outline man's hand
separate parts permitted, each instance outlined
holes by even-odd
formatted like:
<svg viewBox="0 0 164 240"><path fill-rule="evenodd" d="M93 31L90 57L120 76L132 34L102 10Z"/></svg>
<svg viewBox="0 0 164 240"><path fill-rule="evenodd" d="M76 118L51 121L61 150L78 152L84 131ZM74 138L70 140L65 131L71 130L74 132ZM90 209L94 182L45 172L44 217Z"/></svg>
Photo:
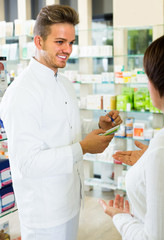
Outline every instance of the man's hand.
<svg viewBox="0 0 164 240"><path fill-rule="evenodd" d="M119 112L115 110L110 111L108 114L104 115L106 116L101 116L99 120L99 127L103 129L103 130L107 130L117 125L120 125L122 122L122 120L120 116L119 117ZM113 123L110 117L111 116L113 118L114 122Z"/></svg>
<svg viewBox="0 0 164 240"><path fill-rule="evenodd" d="M103 207L105 213L112 217L117 214L120 213L124 213L131 214L130 212L130 208L129 203L126 199L124 204L124 198L122 197L119 196L121 195L116 195L115 200L110 200L108 206L107 204L103 199L99 200L100 205Z"/></svg>
<svg viewBox="0 0 164 240"><path fill-rule="evenodd" d="M83 154L88 153L102 153L106 148L109 144L111 140L112 140L114 136L113 134L106 136L98 135L105 133L105 131L101 129L96 129L87 135L80 143L81 146L83 151Z"/></svg>
<svg viewBox="0 0 164 240"><path fill-rule="evenodd" d="M138 141L135 141L135 145L139 148L140 148L140 150L128 151L120 151L116 152L113 156L113 158L122 162L126 164L131 166L135 164L138 160L144 153L147 150L148 146Z"/></svg>

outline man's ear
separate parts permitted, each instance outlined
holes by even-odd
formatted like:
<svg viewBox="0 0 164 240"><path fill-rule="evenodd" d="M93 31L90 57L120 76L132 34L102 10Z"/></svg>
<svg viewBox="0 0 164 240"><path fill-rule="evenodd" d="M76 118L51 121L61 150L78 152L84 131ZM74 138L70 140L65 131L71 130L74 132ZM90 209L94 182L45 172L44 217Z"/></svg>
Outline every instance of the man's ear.
<svg viewBox="0 0 164 240"><path fill-rule="evenodd" d="M42 50L43 40L41 36L37 35L34 37L34 42L36 47L38 48L36 49Z"/></svg>

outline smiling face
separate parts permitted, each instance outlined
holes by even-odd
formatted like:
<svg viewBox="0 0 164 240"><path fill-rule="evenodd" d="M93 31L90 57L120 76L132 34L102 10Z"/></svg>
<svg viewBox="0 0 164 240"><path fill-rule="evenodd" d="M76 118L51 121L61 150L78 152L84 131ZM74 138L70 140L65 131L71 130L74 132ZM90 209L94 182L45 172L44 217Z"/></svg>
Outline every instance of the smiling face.
<svg viewBox="0 0 164 240"><path fill-rule="evenodd" d="M50 33L44 41L39 35L35 36L34 40L36 47L36 53L35 58L41 63L50 68L56 73L59 67L60 68L64 68L69 57L72 51L72 46L75 40L75 29L73 25L68 23L59 23L51 25L50 28Z"/></svg>

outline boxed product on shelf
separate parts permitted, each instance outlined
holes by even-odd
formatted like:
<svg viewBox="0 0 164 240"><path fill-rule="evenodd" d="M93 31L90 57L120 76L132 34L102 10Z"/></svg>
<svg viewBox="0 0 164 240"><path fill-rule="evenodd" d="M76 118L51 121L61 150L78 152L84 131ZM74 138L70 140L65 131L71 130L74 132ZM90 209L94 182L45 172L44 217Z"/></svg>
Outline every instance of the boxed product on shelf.
<svg viewBox="0 0 164 240"><path fill-rule="evenodd" d="M116 108L116 96L114 95L103 95L103 109L106 110L115 110Z"/></svg>
<svg viewBox="0 0 164 240"><path fill-rule="evenodd" d="M11 43L13 44L8 44L9 46L9 51L8 60L17 60L18 58L18 43Z"/></svg>
<svg viewBox="0 0 164 240"><path fill-rule="evenodd" d="M110 57L114 54L112 54L112 48L113 50L112 46L108 45L102 45L104 46L99 46L99 56L102 57Z"/></svg>
<svg viewBox="0 0 164 240"><path fill-rule="evenodd" d="M14 21L15 29L15 36L19 36L24 35L33 36L33 29L35 24L35 20L32 19L28 20L15 19Z"/></svg>
<svg viewBox="0 0 164 240"><path fill-rule="evenodd" d="M94 45L96 46L80 46L79 49L79 57L111 57L112 55L112 48L113 50L112 46L108 45L104 45L100 46Z"/></svg>
<svg viewBox="0 0 164 240"><path fill-rule="evenodd" d="M101 73L102 79L102 83L114 83L114 73L112 72L103 72Z"/></svg>
<svg viewBox="0 0 164 240"><path fill-rule="evenodd" d="M133 126L134 118L130 117L125 119L126 131L126 137L128 137L132 138L133 136Z"/></svg>
<svg viewBox="0 0 164 240"><path fill-rule="evenodd" d="M25 23L25 34L29 36L33 36L33 31L35 23L35 20L31 19L30 20L26 20Z"/></svg>
<svg viewBox="0 0 164 240"><path fill-rule="evenodd" d="M126 137L126 128L124 124L121 124L119 130L115 133L115 137L124 138Z"/></svg>
<svg viewBox="0 0 164 240"><path fill-rule="evenodd" d="M121 162L117 160L113 159L114 165L114 180L116 184L118 180L118 177L122 175L122 173L123 167L122 162Z"/></svg>
<svg viewBox="0 0 164 240"><path fill-rule="evenodd" d="M79 75L77 70L65 70L64 73L64 75L66 75L70 81L74 83L79 82L80 82L80 73Z"/></svg>
<svg viewBox="0 0 164 240"><path fill-rule="evenodd" d="M92 57L100 55L99 54L99 47L97 46L79 46L79 57Z"/></svg>
<svg viewBox="0 0 164 240"><path fill-rule="evenodd" d="M102 96L100 95L88 95L87 98L87 109L102 109Z"/></svg>
<svg viewBox="0 0 164 240"><path fill-rule="evenodd" d="M102 81L102 75L100 74L78 74L78 82L85 83L101 83Z"/></svg>
<svg viewBox="0 0 164 240"><path fill-rule="evenodd" d="M6 60L10 59L9 58L10 44L2 44L1 47L1 54L0 52L1 55L6 57Z"/></svg>
<svg viewBox="0 0 164 240"><path fill-rule="evenodd" d="M127 83L131 82L131 77L132 73L128 71L117 71L119 72L115 72L115 83Z"/></svg>
<svg viewBox="0 0 164 240"><path fill-rule="evenodd" d="M70 58L78 58L79 56L79 46L77 45L73 45L72 50L72 54L71 52Z"/></svg>
<svg viewBox="0 0 164 240"><path fill-rule="evenodd" d="M124 87L122 89L122 95L124 95L128 96L128 100L127 104L130 104L132 109L133 109L133 104L134 92L134 88Z"/></svg>
<svg viewBox="0 0 164 240"><path fill-rule="evenodd" d="M24 21L19 19L15 19L14 21L15 31L15 36L25 35L25 32Z"/></svg>
<svg viewBox="0 0 164 240"><path fill-rule="evenodd" d="M9 159L0 159L0 189L12 183L11 174L9 162Z"/></svg>
<svg viewBox="0 0 164 240"><path fill-rule="evenodd" d="M133 109L133 104L134 90L133 88L123 87L121 93L121 95L118 95L117 98L117 110L124 111L131 111L129 110Z"/></svg>
<svg viewBox="0 0 164 240"><path fill-rule="evenodd" d="M22 58L25 59L29 59L33 56L35 55L35 46L34 42L26 42L28 43L24 43L22 47Z"/></svg>
<svg viewBox="0 0 164 240"><path fill-rule="evenodd" d="M5 90L7 87L7 70L6 63L7 65L7 60L6 56L0 56L0 88L1 90Z"/></svg>
<svg viewBox="0 0 164 240"><path fill-rule="evenodd" d="M147 92L145 98L145 109L146 111L150 111L150 101L151 101L149 92Z"/></svg>
<svg viewBox="0 0 164 240"><path fill-rule="evenodd" d="M144 134L144 138L147 140L151 140L152 139L154 134L154 130L151 128L147 129L145 129Z"/></svg>
<svg viewBox="0 0 164 240"><path fill-rule="evenodd" d="M10 237L9 230L10 232L9 227L9 221L6 221L0 224L0 240L10 240Z"/></svg>
<svg viewBox="0 0 164 240"><path fill-rule="evenodd" d="M0 21L0 30L1 28L0 34L0 38L6 37L10 37L13 36L13 22Z"/></svg>
<svg viewBox="0 0 164 240"><path fill-rule="evenodd" d="M146 98L147 92L148 94L148 89L146 88L138 88L134 93L134 109L141 111L145 111Z"/></svg>
<svg viewBox="0 0 164 240"><path fill-rule="evenodd" d="M0 213L1 213L15 206L15 198L13 189L12 185L9 185L1 189L0 190Z"/></svg>
<svg viewBox="0 0 164 240"><path fill-rule="evenodd" d="M6 134L2 120L0 118L0 139L5 139L6 138Z"/></svg>
<svg viewBox="0 0 164 240"><path fill-rule="evenodd" d="M136 75L137 79L137 82L140 83L147 83L148 81L148 80L147 76L143 70L138 70Z"/></svg>
<svg viewBox="0 0 164 240"><path fill-rule="evenodd" d="M145 123L134 123L133 126L133 138L136 139L144 140L145 136L144 137L145 127Z"/></svg>
<svg viewBox="0 0 164 240"><path fill-rule="evenodd" d="M124 82L123 79L123 72L115 72L115 83L123 83Z"/></svg>
<svg viewBox="0 0 164 240"><path fill-rule="evenodd" d="M117 108L116 106L117 110L122 111L126 111L128 100L128 96L126 95L117 95L117 103L116 104Z"/></svg>
<svg viewBox="0 0 164 240"><path fill-rule="evenodd" d="M13 35L13 22L6 22L6 37L12 37Z"/></svg>

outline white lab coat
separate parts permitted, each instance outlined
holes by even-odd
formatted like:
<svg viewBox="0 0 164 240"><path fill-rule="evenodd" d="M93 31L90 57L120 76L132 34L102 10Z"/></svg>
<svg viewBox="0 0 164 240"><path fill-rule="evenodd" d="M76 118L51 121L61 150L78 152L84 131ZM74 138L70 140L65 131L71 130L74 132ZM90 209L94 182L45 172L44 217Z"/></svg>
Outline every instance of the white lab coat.
<svg viewBox="0 0 164 240"><path fill-rule="evenodd" d="M131 213L133 214L133 218L130 214L116 214L113 218L114 223L118 230L121 234L123 240L164 240L164 175L164 129L161 129L155 136L151 141L148 149L132 168L131 167L127 174L126 180L128 197L131 205Z"/></svg>
<svg viewBox="0 0 164 240"><path fill-rule="evenodd" d="M67 78L60 73L56 78L53 71L32 58L27 68L20 75L8 88L0 105L0 117L2 118L7 135L9 155L12 177L20 219L25 226L36 228L46 228L56 226L65 223L79 212L80 206L80 195L83 196L83 177L82 150L79 142L81 139L81 131L79 111L77 103L76 96L73 86Z"/></svg>

